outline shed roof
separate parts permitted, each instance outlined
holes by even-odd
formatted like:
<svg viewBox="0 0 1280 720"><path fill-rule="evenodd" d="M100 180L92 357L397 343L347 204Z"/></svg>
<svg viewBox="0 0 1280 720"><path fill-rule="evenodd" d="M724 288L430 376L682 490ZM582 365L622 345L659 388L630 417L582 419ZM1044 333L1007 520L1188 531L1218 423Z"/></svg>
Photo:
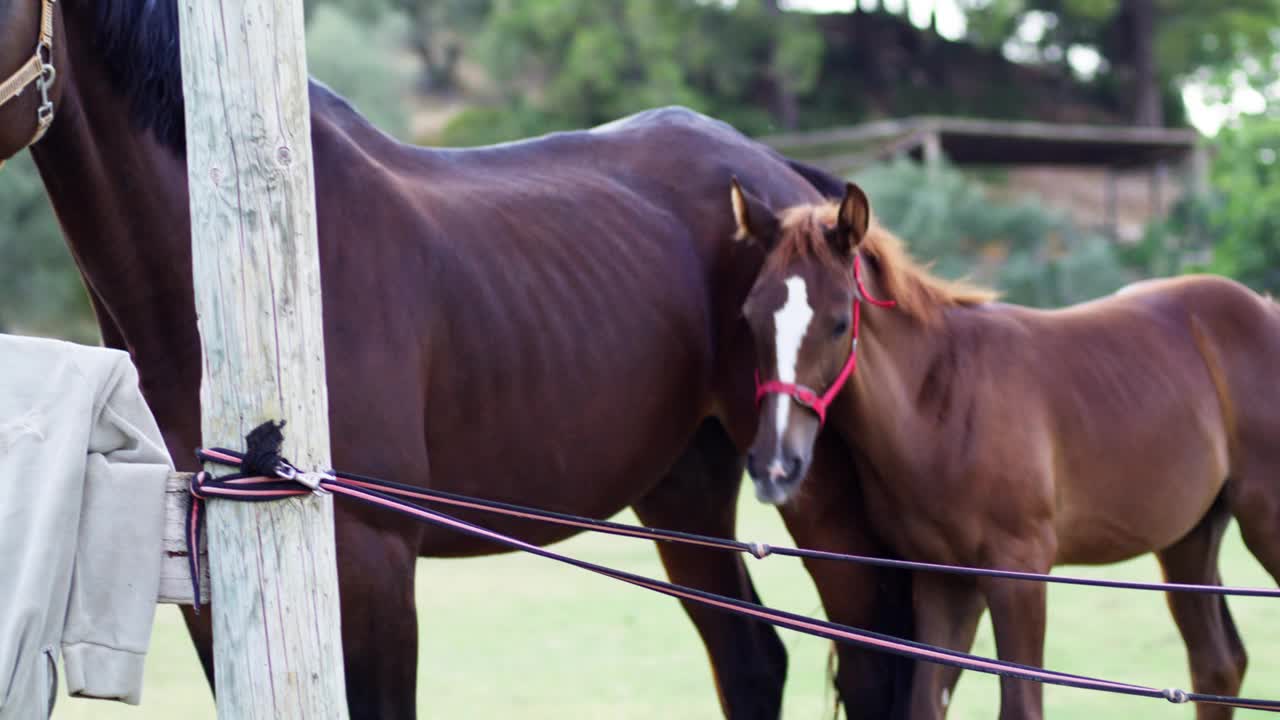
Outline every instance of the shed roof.
<svg viewBox="0 0 1280 720"><path fill-rule="evenodd" d="M1088 125L1006 121L952 117L919 116L823 130L767 136L760 139L793 157L804 159L836 172L848 172L862 165L902 153L922 158L928 143L934 142L951 162L961 165L1068 165L1136 168L1187 159L1196 148L1200 138L1196 130L1130 126Z"/></svg>

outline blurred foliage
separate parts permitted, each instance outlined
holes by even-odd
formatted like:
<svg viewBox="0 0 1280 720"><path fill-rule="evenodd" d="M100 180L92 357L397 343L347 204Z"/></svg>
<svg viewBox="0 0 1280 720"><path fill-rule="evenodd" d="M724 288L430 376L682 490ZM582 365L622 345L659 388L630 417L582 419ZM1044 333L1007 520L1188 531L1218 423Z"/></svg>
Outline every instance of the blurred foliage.
<svg viewBox="0 0 1280 720"><path fill-rule="evenodd" d="M1202 269L1231 276L1259 290L1280 294L1280 114L1247 117L1222 130L1216 144L1217 157L1213 165L1213 190L1203 207L1201 221L1213 243L1212 258Z"/></svg>
<svg viewBox="0 0 1280 720"><path fill-rule="evenodd" d="M1188 272L1208 272L1232 277L1260 291L1280 294L1280 119L1274 111L1268 115L1243 116L1223 128L1215 138L1208 193L1183 198L1166 219L1150 224L1140 244L1124 250L1125 261L1147 275L1170 275Z"/></svg>
<svg viewBox="0 0 1280 720"><path fill-rule="evenodd" d="M1086 300L1115 290L1138 276L1120 257L1109 240L1073 225L1066 216L1033 201L997 202L988 197L982 183L945 164L931 170L906 160L865 170L855 179L868 193L877 219L906 242L913 256L932 264L933 270L950 279L963 277L998 288L1008 302L1041 307L1054 307Z"/></svg>
<svg viewBox="0 0 1280 720"><path fill-rule="evenodd" d="M469 105L433 140L452 145L473 145L600 123L656 105L682 104L725 120L750 134L774 131L784 94L809 116L842 123L875 109L865 99L830 92L880 68L829 64L827 41L815 16L777 12L773 0L307 0L309 69L386 132L403 139L409 134L409 106L415 92L457 93L463 71L482 79L469 90ZM1280 169L1280 121L1272 114L1239 121L1223 130L1216 143L1210 196L1186 201L1135 246L1117 247L1031 202L1003 205L986 198L980 183L945 166L930 176L922 168L902 164L875 168L863 177L881 218L945 275L972 274L1003 289L1010 300L1035 305L1059 305L1108 292L1134 276L1173 274L1194 266L1232 275L1258 288L1280 291ZM0 331L32 331L91 341L95 335L83 288L59 236L38 177L25 154L0 173ZM1220 100L1244 83L1280 100L1276 46L1280 0L1240 0L1228 4L1195 0L1155 0L1154 48L1166 107L1180 112L1179 83L1193 78ZM1095 82L1122 97L1131 92L1133 58L1132 13L1137 0L963 0L969 40L993 47L1031 43L1038 62L1064 68L1073 48L1094 48L1102 59ZM918 61L910 40L888 32L881 38L852 37L841 42L874 43L872 56L889 64ZM1019 30L1034 16L1045 30L1035 39L1019 38ZM937 93L926 83L906 88L915 93ZM1012 115L1012 108L995 107L995 116Z"/></svg>
<svg viewBox="0 0 1280 720"><path fill-rule="evenodd" d="M1162 90L1166 118L1180 122L1184 114L1178 87L1191 78L1204 85L1209 101L1225 101L1243 80L1261 90L1278 78L1274 57L1277 53L1280 0L1234 0L1225 3L1206 0L1149 0L1154 36L1151 40L1153 66ZM1140 43L1135 40L1135 15L1146 3L1133 0L961 0L967 11L969 39L996 48L1008 42L1026 42L1017 31L1029 20L1044 32L1032 42L1039 61L1067 69L1072 49L1086 48L1096 51L1102 58L1094 81L1110 88L1115 97L1131 99Z"/></svg>
<svg viewBox="0 0 1280 720"><path fill-rule="evenodd" d="M327 6L339 8L351 17L371 26L386 14L397 14L405 18L407 25L404 45L415 53L421 65L420 89L427 92L449 92L456 89L458 64L468 40L479 31L490 11L492 0L308 0L306 7L309 20L321 8Z"/></svg>
<svg viewBox="0 0 1280 720"><path fill-rule="evenodd" d="M388 134L405 140L408 135L408 116L407 103L411 87L411 75L387 48L402 46L410 34L410 24L402 14L391 12L362 14L335 4L325 3L308 13L307 38L307 61L310 74L325 83L355 106L369 121Z"/></svg>
<svg viewBox="0 0 1280 720"><path fill-rule="evenodd" d="M0 173L0 332L48 335L91 344L98 342L98 330L79 274L70 256L29 153L24 152L7 163ZM407 76L386 49L402 43L408 28L403 16L383 13L359 14L346 8L321 5L308 11L308 63L312 73L346 98L383 130L403 138L407 133L407 112L404 104L408 91Z"/></svg>
<svg viewBox="0 0 1280 720"><path fill-rule="evenodd" d="M0 175L0 332L56 336L96 345L98 335L81 279L72 262L48 202L42 182L27 152L6 164Z"/></svg>
<svg viewBox="0 0 1280 720"><path fill-rule="evenodd" d="M484 75L483 89L468 88L477 107L459 117L436 140L451 145L491 142L602 122L654 105L680 104L717 116L752 134L814 123L847 122L877 108L900 114L917 105L934 108L938 87L915 87L910 77L950 78L949 91L962 96L973 80L936 67L951 57L929 32L871 22L874 12L854 41L875 51L850 67L847 55L829 55L829 43L851 42L824 36L815 15L776 12L779 0L310 0L313 16L331 6L368 25L390 14L403 18L409 30L400 45L418 58L419 90L447 94L459 90L459 69L464 64ZM965 41L992 48L1022 47L1021 58L1072 74L1071 59L1084 49L1098 53L1095 71L1080 83L1102 94L1080 95L1136 115L1139 93L1153 81L1160 112L1170 125L1185 122L1180 86L1194 80L1210 101L1221 100L1243 84L1262 89L1278 76L1274 61L1280 0L1238 0L1228 3L1193 0L959 0L967 25ZM886 95L847 101L843 90L881 76L897 78ZM1026 109L1013 99L1004 107L968 108L967 112L1011 117ZM903 78L888 70L906 61L916 65L916 75ZM828 106L829 95L843 98L838 112ZM1146 59L1154 70L1153 78L1141 74ZM838 35L853 32L827 24Z"/></svg>
<svg viewBox="0 0 1280 720"><path fill-rule="evenodd" d="M735 6L686 0L497 0L482 30L473 43L476 55L497 87L499 105L459 116L444 132L443 143L458 144L509 139L562 128L590 126L657 105L680 104L723 119L749 133L760 133L774 125L767 107L772 78L785 76L791 93L805 93L817 80L823 42L812 17L798 14L772 15L760 0L741 0Z"/></svg>

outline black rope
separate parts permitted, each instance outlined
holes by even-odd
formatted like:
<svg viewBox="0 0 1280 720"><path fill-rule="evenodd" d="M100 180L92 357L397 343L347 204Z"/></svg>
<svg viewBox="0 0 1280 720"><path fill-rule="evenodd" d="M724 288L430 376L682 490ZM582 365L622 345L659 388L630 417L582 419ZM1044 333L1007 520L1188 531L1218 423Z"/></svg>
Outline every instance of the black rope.
<svg viewBox="0 0 1280 720"><path fill-rule="evenodd" d="M1143 697L1160 698L1176 704L1195 702L1280 712L1280 702L1187 692L1176 688L1163 689L1109 681L972 655L770 608L750 602L623 571L560 554L404 500L393 494L351 484L352 476L325 473L316 483L317 488L340 494L363 503L392 510L435 524L632 584L668 596L751 617L759 621L814 636L933 663L1029 681ZM311 492L293 480L272 480L256 471L252 474L244 472L214 479L202 472L192 479L193 504L211 496L252 501L262 501ZM225 459L211 457L201 450L202 459L234 465ZM297 471L283 460L274 468ZM240 454L221 450L213 451L234 457ZM410 488L386 482L390 489ZM192 556L197 555L194 544L189 549ZM193 572L193 583L198 583L198 575ZM198 585L194 597L199 600ZM368 483L361 477L356 482ZM263 446L272 444L264 439Z"/></svg>
<svg viewBox="0 0 1280 720"><path fill-rule="evenodd" d="M650 528L557 512L408 485L348 472L335 472L335 476L375 486L382 491L427 502L445 504L585 529L619 536L634 537L660 542L689 543L750 554L759 559L772 555L858 563L905 570L937 572L972 577L986 577L1107 588L1229 596L1280 598L1280 589L1115 580L951 565L771 545L766 543L741 541L678 531ZM238 465L208 455L208 451L201 450L196 454L202 461L234 466ZM246 457L243 453L215 447L212 452L238 458ZM286 461L278 460L286 467L290 467Z"/></svg>
<svg viewBox="0 0 1280 720"><path fill-rule="evenodd" d="M284 437L282 431L286 421L275 422L267 421L250 431L246 437L246 450L241 459L240 472L248 476L259 475L273 477L277 475L279 468L286 465L281 453Z"/></svg>

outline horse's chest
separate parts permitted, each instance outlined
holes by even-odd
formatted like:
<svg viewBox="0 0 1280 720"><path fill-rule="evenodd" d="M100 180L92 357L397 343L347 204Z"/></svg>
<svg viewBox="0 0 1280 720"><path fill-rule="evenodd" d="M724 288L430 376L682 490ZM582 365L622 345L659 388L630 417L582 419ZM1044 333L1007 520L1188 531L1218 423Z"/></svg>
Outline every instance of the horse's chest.
<svg viewBox="0 0 1280 720"><path fill-rule="evenodd" d="M946 563L969 563L977 544L979 519L986 514L974 498L949 498L946 493L928 492L928 483L895 483L873 482L864 487L865 499L873 525L886 543L899 555L907 558Z"/></svg>

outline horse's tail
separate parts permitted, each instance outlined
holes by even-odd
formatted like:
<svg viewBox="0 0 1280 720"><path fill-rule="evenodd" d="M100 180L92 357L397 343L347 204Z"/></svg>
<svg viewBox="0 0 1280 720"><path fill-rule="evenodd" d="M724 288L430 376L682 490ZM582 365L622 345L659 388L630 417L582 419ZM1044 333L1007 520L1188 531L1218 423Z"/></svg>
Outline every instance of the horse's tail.
<svg viewBox="0 0 1280 720"><path fill-rule="evenodd" d="M842 705L842 701L836 681L837 671L837 646L834 640L830 644L827 661L826 673L829 688L834 691L834 696L831 707L832 711L831 720L839 720L840 712Z"/></svg>

